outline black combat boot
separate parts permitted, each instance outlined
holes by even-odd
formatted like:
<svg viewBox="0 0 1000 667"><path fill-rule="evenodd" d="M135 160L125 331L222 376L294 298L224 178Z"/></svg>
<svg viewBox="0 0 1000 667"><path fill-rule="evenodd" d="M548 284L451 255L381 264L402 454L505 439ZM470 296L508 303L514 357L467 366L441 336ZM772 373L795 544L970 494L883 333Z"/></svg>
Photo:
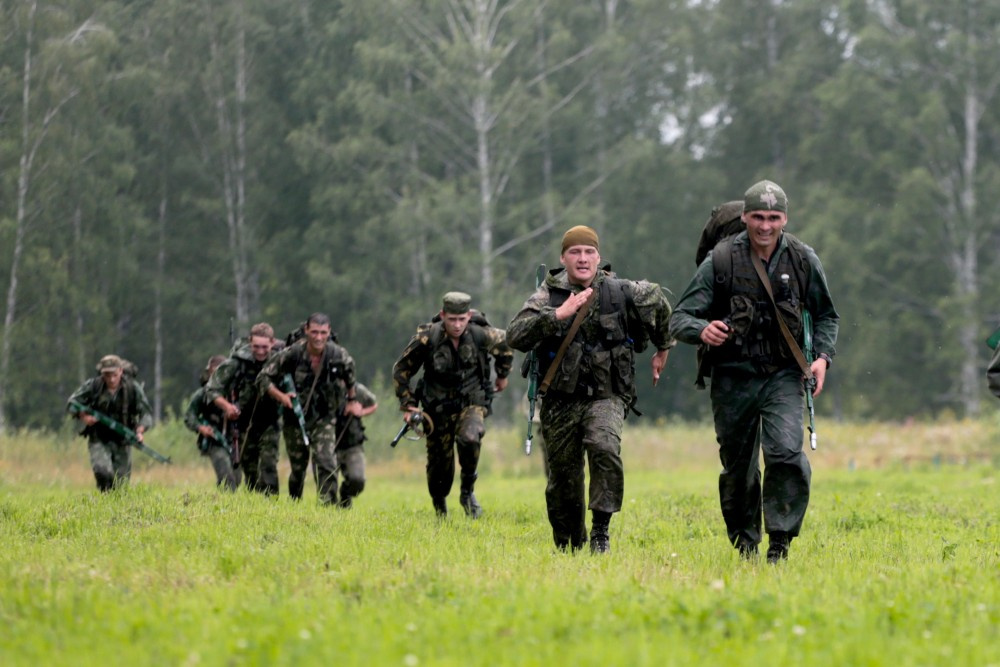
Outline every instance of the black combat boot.
<svg viewBox="0 0 1000 667"><path fill-rule="evenodd" d="M432 497L432 501L436 514L439 518L443 518L447 516L447 510L446 499L443 497Z"/></svg>
<svg viewBox="0 0 1000 667"><path fill-rule="evenodd" d="M594 510L592 513L592 527L590 535L590 549L592 554L601 554L610 552L610 543L609 528L611 516L610 513Z"/></svg>
<svg viewBox="0 0 1000 667"><path fill-rule="evenodd" d="M767 552L767 562L773 564L777 563L782 560L787 560L789 547L791 538L786 532L776 532L769 533L769 546Z"/></svg>
<svg viewBox="0 0 1000 667"><path fill-rule="evenodd" d="M747 560L747 561L756 559L759 554L758 544L741 538L737 540L736 548L738 549L741 560Z"/></svg>
<svg viewBox="0 0 1000 667"><path fill-rule="evenodd" d="M463 474L461 480L460 504L465 511L466 515L473 519L477 519L481 516L483 511L473 492L474 486L478 475L474 473L470 475Z"/></svg>

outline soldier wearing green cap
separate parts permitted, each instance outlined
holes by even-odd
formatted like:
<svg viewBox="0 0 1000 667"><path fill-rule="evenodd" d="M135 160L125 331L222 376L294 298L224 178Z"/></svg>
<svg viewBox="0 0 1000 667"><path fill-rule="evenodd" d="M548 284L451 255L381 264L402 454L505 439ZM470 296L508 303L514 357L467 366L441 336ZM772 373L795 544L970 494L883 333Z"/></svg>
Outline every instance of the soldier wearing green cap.
<svg viewBox="0 0 1000 667"><path fill-rule="evenodd" d="M96 367L98 375L85 381L69 398L68 409L72 416L80 420L84 426L82 434L88 438L88 449L93 472L99 490L105 492L128 483L131 471L131 448L122 435L101 423L92 415L81 411L73 404L78 404L96 410L134 431L141 442L153 423L151 407L140 383L134 379L135 366L116 355L110 354L101 358Z"/></svg>
<svg viewBox="0 0 1000 667"><path fill-rule="evenodd" d="M635 356L650 340L657 349L652 358L653 381L656 385L673 343L667 332L671 308L660 287L655 283L619 279L601 265L598 234L588 226L573 226L562 237L561 269L554 269L508 325L508 342L515 350L537 352L542 380L539 390L544 394L540 415L547 467L546 506L556 548L579 550L587 543L586 510L591 509L592 523L589 542L591 553L609 553L611 515L621 510L624 490L624 470L621 457L621 436L625 419L635 402ZM585 480L585 461L590 471L589 503ZM578 328L574 328L578 313L581 317Z"/></svg>
<svg viewBox="0 0 1000 667"><path fill-rule="evenodd" d="M454 483L456 451L460 468L460 504L468 517L477 518L482 514L482 508L474 494L481 444L493 394L505 390L514 355L506 343L504 331L490 326L483 315L471 309L471 296L457 291L444 294L440 313L430 322L420 325L393 367L394 389L407 422L423 408L434 425L426 439L427 462L426 469L428 488L436 513L441 517L447 514L446 499ZM410 383L422 367L423 375L415 388Z"/></svg>
<svg viewBox="0 0 1000 667"><path fill-rule="evenodd" d="M839 322L821 263L814 250L783 230L788 222L788 198L780 186L766 179L751 186L744 195L742 219L747 229L718 243L700 266L678 302L670 322L670 333L682 342L703 346L711 372L711 397L722 468L719 484L721 506L730 541L745 559L755 558L762 538L761 522L769 536L768 561L773 563L787 558L790 543L800 532L810 495L811 468L802 447L804 396L803 372L778 323L775 305L792 339L801 343L803 332L803 309L810 313L813 324L813 343L817 356L809 369L816 382L811 395L818 396L824 385L826 372L834 355ZM772 289L774 306L756 267L756 258ZM758 459L762 450L765 468L762 480Z"/></svg>

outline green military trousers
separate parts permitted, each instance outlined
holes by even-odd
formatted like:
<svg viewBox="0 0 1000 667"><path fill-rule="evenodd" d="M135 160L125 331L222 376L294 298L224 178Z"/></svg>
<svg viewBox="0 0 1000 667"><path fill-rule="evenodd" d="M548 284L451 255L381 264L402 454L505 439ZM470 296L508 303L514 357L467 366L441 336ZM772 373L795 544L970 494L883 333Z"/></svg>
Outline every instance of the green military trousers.
<svg viewBox="0 0 1000 667"><path fill-rule="evenodd" d="M297 420L286 424L284 430L285 442L291 468L288 483L289 496L297 500L302 497L307 472L311 456L319 501L324 504L336 504L337 494L335 418L331 416L319 420L308 426L309 446L305 445Z"/></svg>
<svg viewBox="0 0 1000 667"><path fill-rule="evenodd" d="M768 376L741 374L717 367L711 379L711 397L722 470L719 481L721 507L729 538L734 546L755 545L761 542L761 514L766 533L783 532L794 538L799 533L809 501L811 469L803 448L804 386L799 368L784 369ZM761 450L764 458L763 485L758 461Z"/></svg>
<svg viewBox="0 0 1000 667"><path fill-rule="evenodd" d="M621 456L621 436L626 413L626 401L620 397L601 399L581 399L550 393L543 400L540 414L548 472L546 495L547 512L556 545L562 548L569 544L574 548L581 548L587 541L585 508L613 514L621 509L624 490L624 471ZM585 456L590 470L589 504L585 504Z"/></svg>

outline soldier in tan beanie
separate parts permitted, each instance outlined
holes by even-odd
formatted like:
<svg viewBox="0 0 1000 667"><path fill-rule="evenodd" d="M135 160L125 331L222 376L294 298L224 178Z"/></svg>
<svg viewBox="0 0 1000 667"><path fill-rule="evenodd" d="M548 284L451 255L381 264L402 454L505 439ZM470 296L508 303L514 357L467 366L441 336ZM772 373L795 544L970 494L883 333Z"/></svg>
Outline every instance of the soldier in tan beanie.
<svg viewBox="0 0 1000 667"><path fill-rule="evenodd" d="M620 453L623 422L635 402L634 354L644 350L648 340L657 348L652 360L653 379L656 384L673 343L666 332L671 309L659 286L646 281L623 280L600 268L599 235L587 226L575 226L563 234L560 262L564 268L552 272L512 320L507 331L507 343L516 350L537 352L542 380L539 391L543 396L540 418L548 471L546 497L548 515L556 548L578 550L587 543L586 509L592 510L592 525L589 543L592 554L610 552L610 519L622 507L624 472ZM585 486L584 461L590 469L589 503ZM571 330L578 313L582 313L581 324L571 336Z"/></svg>

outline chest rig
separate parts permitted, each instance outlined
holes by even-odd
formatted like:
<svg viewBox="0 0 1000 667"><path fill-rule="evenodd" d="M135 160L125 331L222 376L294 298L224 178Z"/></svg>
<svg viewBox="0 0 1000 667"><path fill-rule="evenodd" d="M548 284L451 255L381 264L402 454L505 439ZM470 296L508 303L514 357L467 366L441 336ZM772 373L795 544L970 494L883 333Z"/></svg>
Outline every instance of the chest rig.
<svg viewBox="0 0 1000 667"><path fill-rule="evenodd" d="M758 370L769 372L797 364L783 339L778 322L766 291L752 264L750 243L734 243L735 236L720 242L713 251L713 264L715 279L713 300L709 319L720 319L729 324L733 333L729 340L713 352L714 363L751 361ZM796 340L801 340L803 332L802 303L808 290L809 272L805 248L801 241L785 233L786 248L773 259L778 265L768 271L778 312Z"/></svg>
<svg viewBox="0 0 1000 667"><path fill-rule="evenodd" d="M489 407L491 401L489 360L487 356L489 343L487 334L481 325L470 322L456 349L445 332L443 322L434 322L428 332L429 350L419 391L424 405L430 410L447 407L458 409L470 405Z"/></svg>

